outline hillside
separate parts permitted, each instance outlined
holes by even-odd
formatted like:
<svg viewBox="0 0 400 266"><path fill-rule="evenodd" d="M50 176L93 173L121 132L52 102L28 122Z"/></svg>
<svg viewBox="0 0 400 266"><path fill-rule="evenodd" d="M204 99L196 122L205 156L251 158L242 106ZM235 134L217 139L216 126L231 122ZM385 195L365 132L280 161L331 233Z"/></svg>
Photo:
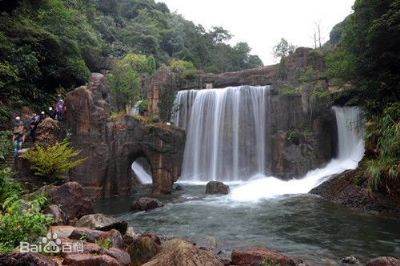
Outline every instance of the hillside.
<svg viewBox="0 0 400 266"><path fill-rule="evenodd" d="M141 54L153 57L157 67L175 58L191 62L197 69L216 73L240 70L263 65L258 56L250 55L250 47L244 42L232 47L225 42L231 38L231 34L219 26L208 31L177 14L171 13L166 5L152 0L65 0L22 0L16 1L2 0L0 7L1 16L0 24L0 101L4 104L16 107L35 104L40 107L51 101L50 96L86 83L90 73L112 68L111 63L129 53ZM1 112L3 120L9 118L11 112L2 107Z"/></svg>

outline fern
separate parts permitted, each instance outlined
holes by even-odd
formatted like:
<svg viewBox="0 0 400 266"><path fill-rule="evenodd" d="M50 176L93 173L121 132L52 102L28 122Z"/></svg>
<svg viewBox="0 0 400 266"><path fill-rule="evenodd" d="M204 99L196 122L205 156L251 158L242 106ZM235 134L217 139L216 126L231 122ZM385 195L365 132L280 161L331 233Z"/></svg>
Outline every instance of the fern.
<svg viewBox="0 0 400 266"><path fill-rule="evenodd" d="M78 159L80 152L71 147L68 141L64 141L49 147L39 146L26 152L23 156L26 159L32 164L31 168L35 175L47 178L50 181L55 181L63 179L64 174L82 164L86 159Z"/></svg>

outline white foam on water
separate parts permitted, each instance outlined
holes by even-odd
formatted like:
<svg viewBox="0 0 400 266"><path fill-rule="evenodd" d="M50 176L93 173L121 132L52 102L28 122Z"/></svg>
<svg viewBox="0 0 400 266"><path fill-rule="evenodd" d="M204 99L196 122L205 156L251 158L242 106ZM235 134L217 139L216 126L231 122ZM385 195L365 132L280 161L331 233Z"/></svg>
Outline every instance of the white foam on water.
<svg viewBox="0 0 400 266"><path fill-rule="evenodd" d="M272 198L284 195L308 193L312 189L326 181L333 176L342 173L347 170L356 169L364 155L364 151L363 128L361 125L361 114L359 109L354 107L333 107L336 115L338 127L338 158L331 160L325 167L309 171L302 179L294 179L287 181L281 180L274 177L268 177L261 175L254 176L251 181L238 187L233 189L229 196L231 200L244 202L247 201L258 201L263 199Z"/></svg>

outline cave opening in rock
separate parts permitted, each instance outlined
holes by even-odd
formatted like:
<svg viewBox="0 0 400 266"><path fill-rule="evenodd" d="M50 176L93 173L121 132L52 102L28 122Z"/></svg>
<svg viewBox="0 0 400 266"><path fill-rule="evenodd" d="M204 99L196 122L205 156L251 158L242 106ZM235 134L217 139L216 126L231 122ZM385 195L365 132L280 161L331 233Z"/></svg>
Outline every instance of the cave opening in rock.
<svg viewBox="0 0 400 266"><path fill-rule="evenodd" d="M151 185L153 182L151 166L147 158L143 157L138 157L138 158L134 160L131 166L132 171L135 182L141 185Z"/></svg>

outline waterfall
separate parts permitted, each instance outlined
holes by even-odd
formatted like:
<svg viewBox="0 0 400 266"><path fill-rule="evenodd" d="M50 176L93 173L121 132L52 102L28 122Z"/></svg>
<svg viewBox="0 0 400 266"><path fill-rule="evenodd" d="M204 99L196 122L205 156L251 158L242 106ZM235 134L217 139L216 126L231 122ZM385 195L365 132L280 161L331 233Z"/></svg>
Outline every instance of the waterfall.
<svg viewBox="0 0 400 266"><path fill-rule="evenodd" d="M272 177L268 177L260 175L253 177L252 181L233 189L230 198L236 201L257 201L261 199L274 197L282 195L307 193L315 187L326 181L333 176L342 173L347 170L356 169L359 163L362 159L364 155L364 134L362 114L359 108L355 107L333 107L336 117L338 132L338 156L330 161L326 166L320 169L316 169L309 172L301 179L294 179L289 181L285 181Z"/></svg>
<svg viewBox="0 0 400 266"><path fill-rule="evenodd" d="M269 118L268 114L270 105L269 86L242 86L222 89L213 89L180 91L177 95L175 102L176 111L172 120L174 124L187 130L187 134L181 180L188 181L208 181L212 180L229 181L247 180L255 174L265 174L268 170L269 154L268 149L269 145L267 136L269 131Z"/></svg>
<svg viewBox="0 0 400 266"><path fill-rule="evenodd" d="M152 177L144 168L139 162L135 161L132 165L132 169L136 176L137 176L138 180L141 184L152 184Z"/></svg>
<svg viewBox="0 0 400 266"><path fill-rule="evenodd" d="M364 130L362 122L363 120L361 114L360 109L356 107L333 107L335 114L337 123L338 133L338 154L337 158L340 160L346 160L344 159L355 157L356 161L359 157L359 153L362 151L363 153L363 140Z"/></svg>

